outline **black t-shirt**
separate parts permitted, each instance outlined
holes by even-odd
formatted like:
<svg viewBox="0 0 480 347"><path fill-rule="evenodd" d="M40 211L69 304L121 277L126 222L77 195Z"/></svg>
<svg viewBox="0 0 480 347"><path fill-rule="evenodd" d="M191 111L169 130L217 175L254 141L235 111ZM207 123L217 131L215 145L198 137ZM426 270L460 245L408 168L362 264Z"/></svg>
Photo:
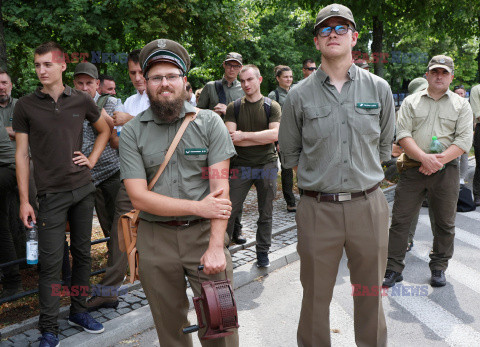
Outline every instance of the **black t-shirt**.
<svg viewBox="0 0 480 347"><path fill-rule="evenodd" d="M13 124L14 131L29 134L29 144L34 167L34 174L38 195L68 191L78 188L92 181L89 167L73 164L74 151L81 151L83 138L83 123L85 119L93 123L99 119L100 115L98 108L92 98L84 92L65 86L65 90L59 97L56 103L50 95L42 93L39 87L35 92L20 98L14 109Z"/></svg>

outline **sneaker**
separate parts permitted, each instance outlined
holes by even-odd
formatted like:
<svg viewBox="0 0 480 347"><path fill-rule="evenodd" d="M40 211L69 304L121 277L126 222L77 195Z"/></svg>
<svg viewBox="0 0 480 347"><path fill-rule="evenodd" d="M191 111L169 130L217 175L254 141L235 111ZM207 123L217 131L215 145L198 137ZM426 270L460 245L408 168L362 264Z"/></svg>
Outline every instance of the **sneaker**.
<svg viewBox="0 0 480 347"><path fill-rule="evenodd" d="M39 338L40 342L39 347L55 347L60 346L60 344L58 336L50 332L45 332L47 333L43 333L41 338Z"/></svg>
<svg viewBox="0 0 480 347"><path fill-rule="evenodd" d="M102 333L104 330L104 326L93 318L88 312L83 312L68 316L68 321L69 325L73 326L77 326L83 328L86 332L91 333Z"/></svg>
<svg viewBox="0 0 480 347"><path fill-rule="evenodd" d="M117 308L119 304L118 298L115 296L91 296L87 301L86 306L87 304L87 309L89 312L101 308Z"/></svg>
<svg viewBox="0 0 480 347"><path fill-rule="evenodd" d="M267 252L257 252L257 267L261 268L261 267L265 268L270 266L270 264Z"/></svg>
<svg viewBox="0 0 480 347"><path fill-rule="evenodd" d="M445 272L444 270L432 270L431 273L431 286L434 287L441 287L446 285L446 281Z"/></svg>
<svg viewBox="0 0 480 347"><path fill-rule="evenodd" d="M387 269L385 275L384 281L383 282L382 287L393 287L397 281L398 282L399 282L403 280L403 277L401 273L390 270Z"/></svg>

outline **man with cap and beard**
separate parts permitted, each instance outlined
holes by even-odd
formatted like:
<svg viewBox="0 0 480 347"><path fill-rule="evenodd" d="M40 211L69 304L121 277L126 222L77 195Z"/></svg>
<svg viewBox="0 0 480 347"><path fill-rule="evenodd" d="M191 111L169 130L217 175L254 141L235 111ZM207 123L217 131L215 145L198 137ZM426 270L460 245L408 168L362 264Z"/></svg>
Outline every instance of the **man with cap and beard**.
<svg viewBox="0 0 480 347"><path fill-rule="evenodd" d="M188 325L187 315L189 306L186 290L186 275L195 295L199 297L202 281L224 279L225 268L229 279L233 278L231 257L226 247L228 240L226 228L231 209L228 175L216 175L214 179L205 178L202 174L207 169L212 172L228 172L230 158L235 155L234 147L223 121L210 110L197 110L185 100L185 76L190 66L190 58L183 46L171 40L161 39L147 44L140 53L140 62L146 81L146 89L150 102L150 107L126 124L120 138L121 177L134 207L140 210L137 245L139 256L139 275L152 311L161 346L192 346L191 336L182 334L182 329ZM186 114L197 113L196 119L189 124L164 171L151 191L147 187L165 158L166 153ZM233 335L213 340L201 340L202 346L238 346L238 335L236 329ZM197 266L204 264L204 270L197 277ZM203 334L204 328L198 333Z"/></svg>
<svg viewBox="0 0 480 347"><path fill-rule="evenodd" d="M388 204L378 184L384 177L381 162L390 159L394 128L394 105L391 90L386 81L352 64L352 49L356 44L358 35L352 12L345 6L333 4L319 10L314 28L314 40L316 48L322 52L321 64L317 71L289 92L283 108L279 134L279 145L283 152L282 163L286 168L297 168L298 185L304 192L297 207L296 221L298 228L298 251L301 261L300 276L303 288L303 297L297 337L298 346L330 346L329 308L339 264L345 248L353 291L355 340L358 346L387 346L387 333L381 295L379 289L385 269L388 237Z"/></svg>
<svg viewBox="0 0 480 347"><path fill-rule="evenodd" d="M398 114L397 123L397 142L402 146L407 157L418 165L409 168L402 172L396 188L389 237L387 268L383 285L390 288L403 279L402 272L405 266L404 260L407 247L409 230L412 219L419 210L423 199L428 195L429 208L434 220L432 230L434 238L432 251L430 253L431 286L437 287L446 286L445 271L453 254L456 209L459 192L459 173L457 157L470 150L472 139L473 114L468 101L448 89L454 77L454 64L452 58L440 54L429 61L426 77L429 85L426 89L408 96L403 102ZM442 153L430 153L430 145L435 135L443 148Z"/></svg>

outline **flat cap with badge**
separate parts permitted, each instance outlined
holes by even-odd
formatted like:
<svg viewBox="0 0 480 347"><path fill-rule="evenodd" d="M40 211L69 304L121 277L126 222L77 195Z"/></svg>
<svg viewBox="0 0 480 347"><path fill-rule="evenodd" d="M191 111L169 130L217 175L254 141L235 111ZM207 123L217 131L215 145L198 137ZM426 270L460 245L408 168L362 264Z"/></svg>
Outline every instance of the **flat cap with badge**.
<svg viewBox="0 0 480 347"><path fill-rule="evenodd" d="M340 17L345 19L349 21L353 24L353 28L356 29L356 24L352 13L350 9L344 5L336 4L331 4L321 9L317 15L314 27L314 32L316 31L317 27L321 25L324 21L332 17Z"/></svg>
<svg viewBox="0 0 480 347"><path fill-rule="evenodd" d="M453 73L454 69L454 63L452 58L448 56L444 55L438 55L433 57L430 61L428 65L428 71L429 71L435 68L442 68L448 71L448 72Z"/></svg>
<svg viewBox="0 0 480 347"><path fill-rule="evenodd" d="M148 71L155 63L166 62L174 64L181 70L183 74L186 74L190 68L191 61L188 53L184 47L175 41L167 39L157 39L144 46L140 53L139 57L140 65L145 76Z"/></svg>

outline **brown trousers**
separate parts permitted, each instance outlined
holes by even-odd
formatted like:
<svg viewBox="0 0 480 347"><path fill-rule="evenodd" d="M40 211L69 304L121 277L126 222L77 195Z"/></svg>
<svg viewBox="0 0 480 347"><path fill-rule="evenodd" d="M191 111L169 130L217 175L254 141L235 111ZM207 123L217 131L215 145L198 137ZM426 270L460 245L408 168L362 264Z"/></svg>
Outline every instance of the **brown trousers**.
<svg viewBox="0 0 480 347"><path fill-rule="evenodd" d="M301 262L300 277L304 292L297 335L298 346L331 346L330 336L329 309L340 261L345 247L352 286L367 287L369 292L377 290L381 287L386 265L388 234L388 206L382 190L378 189L371 194L343 202L317 202L316 198L303 195L297 208L296 219L298 230L298 244L297 248ZM356 346L387 346L387 331L381 295L360 295L353 297L354 307L354 323Z"/></svg>
<svg viewBox="0 0 480 347"><path fill-rule="evenodd" d="M200 283L198 282L197 269L200 264L200 259L207 249L210 236L210 221L202 222L189 227L170 227L146 221L140 220L138 231L137 247L139 254L139 277L150 305L161 347L162 346L193 346L191 334L183 334L182 329L190 324L187 318L189 304L186 292L187 287L185 277L187 277L195 296L201 296L201 281L225 279L225 272L209 276L200 271ZM238 332L235 328L234 334L227 337L213 340L201 340L202 346L217 347L238 346ZM230 239L225 232L225 241L224 252L227 262L227 275L231 281L233 277L233 268L230 254L226 247ZM205 329L199 330L199 336L203 336Z"/></svg>
<svg viewBox="0 0 480 347"><path fill-rule="evenodd" d="M456 209L459 191L459 170L457 166L449 164L442 170L430 176L423 175L415 167L402 173L396 188L392 216L392 221L389 233L388 261L387 268L397 272L402 272L405 266L404 262L408 240L409 229L413 219L420 208L422 202L428 192L429 209L435 224L432 228L433 236L433 248L430 254L431 261L429 265L431 270L445 270L448 265L448 260L453 256L454 244Z"/></svg>

